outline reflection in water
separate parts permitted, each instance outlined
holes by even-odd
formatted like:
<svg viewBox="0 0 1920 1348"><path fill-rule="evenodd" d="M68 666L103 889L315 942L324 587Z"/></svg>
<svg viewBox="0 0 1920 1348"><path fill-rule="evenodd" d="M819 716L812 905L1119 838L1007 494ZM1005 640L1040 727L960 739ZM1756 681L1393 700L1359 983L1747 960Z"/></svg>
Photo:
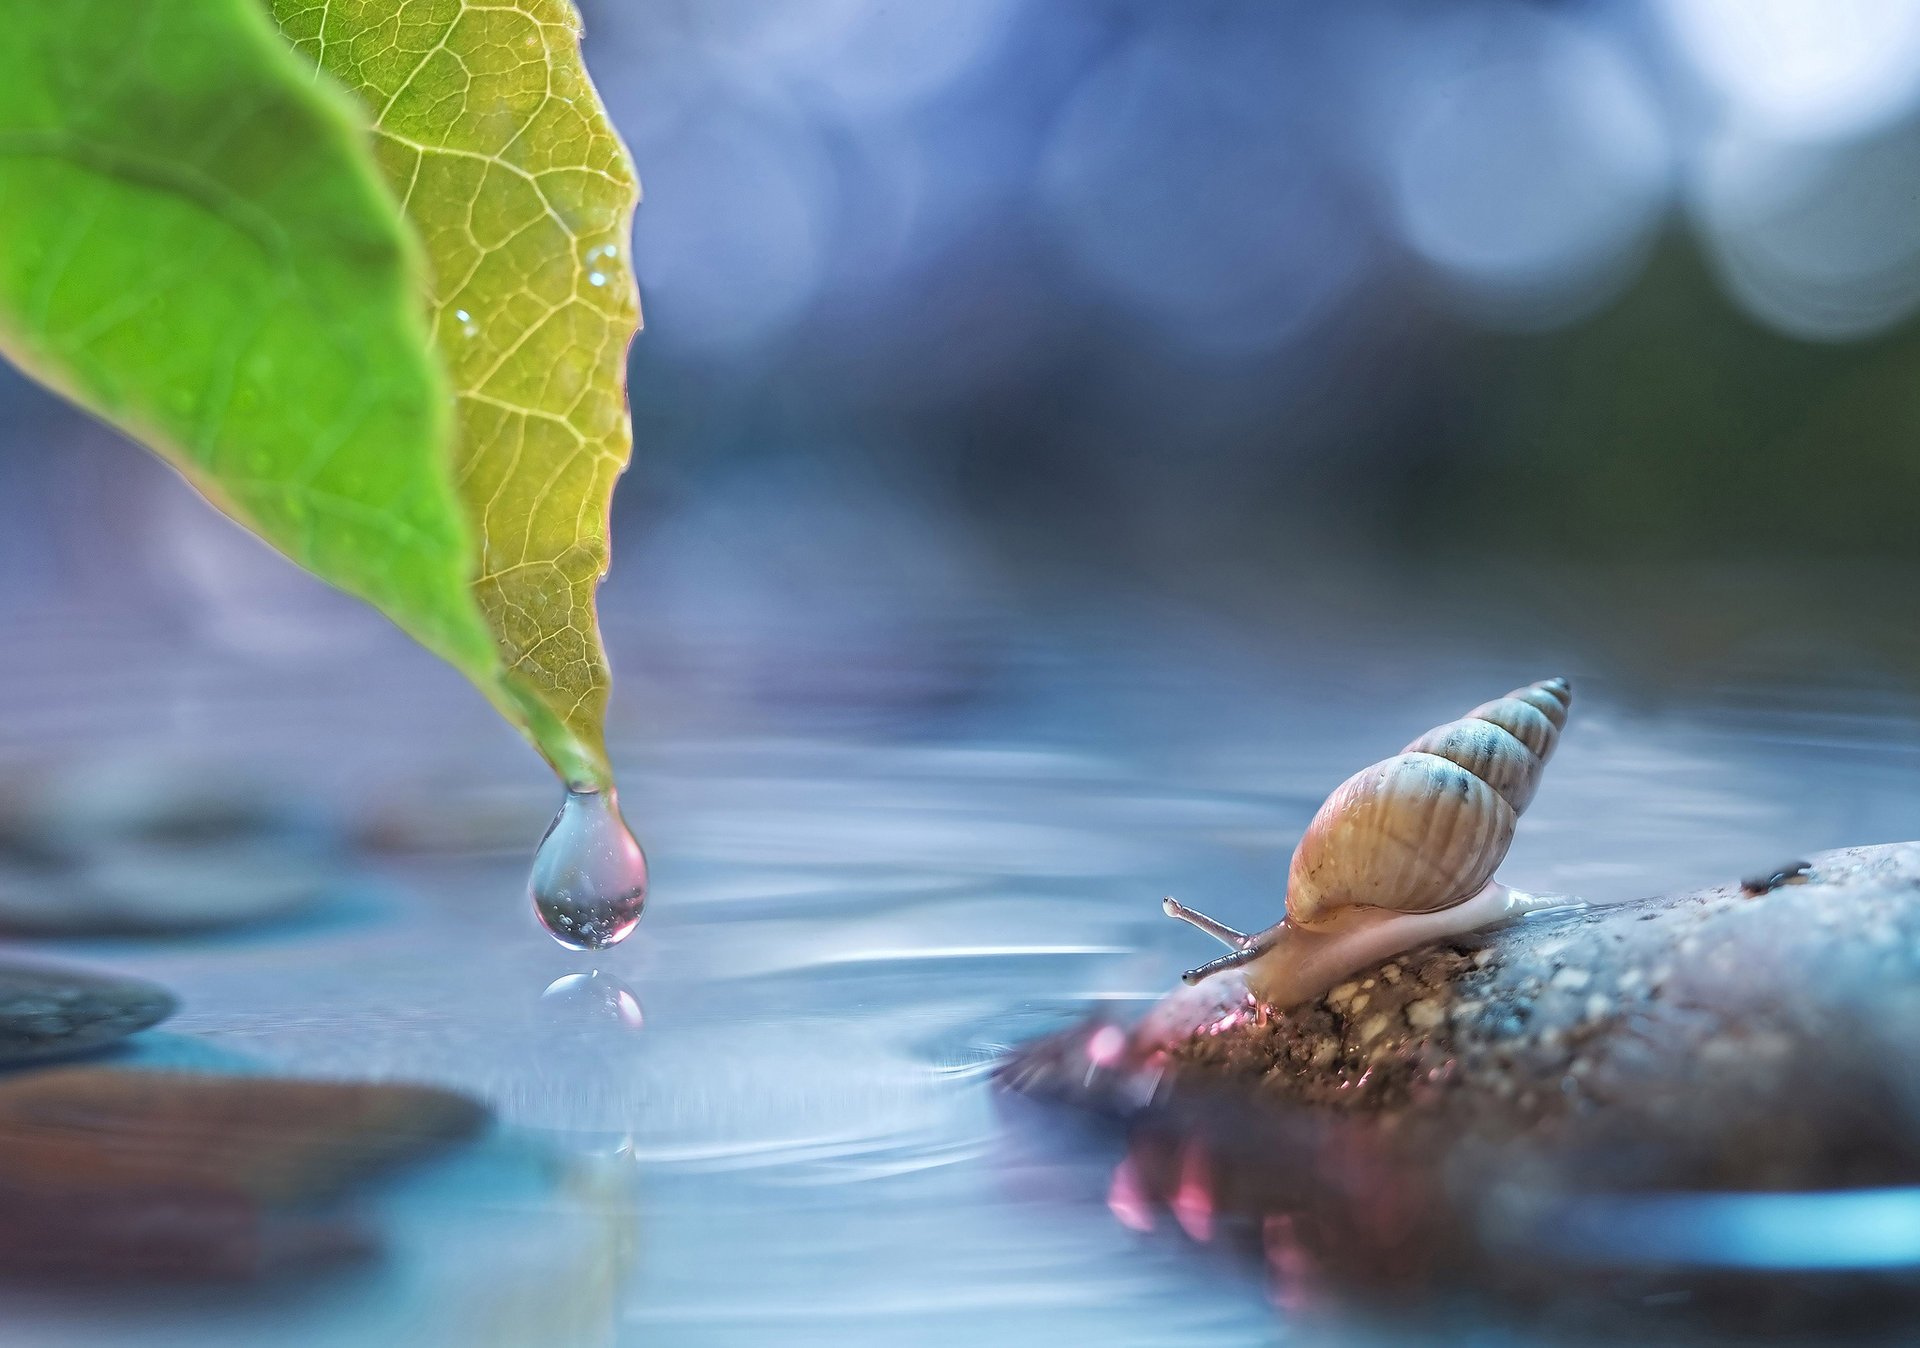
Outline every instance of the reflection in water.
<svg viewBox="0 0 1920 1348"><path fill-rule="evenodd" d="M1860 1327L1907 1323L1920 1301L1920 1189L1910 1186L1803 1192L1564 1193L1509 1185L1470 1195L1451 1193L1417 1162L1340 1128L1243 1112L1220 1100L1160 1100L1137 1117L1107 1186L1105 1205L1117 1225L1141 1236L1171 1228L1199 1245L1224 1244L1254 1256L1267 1277L1269 1297L1281 1312L1303 1314L1387 1297L1408 1306L1439 1298L1464 1306L1475 1295L1606 1316L1623 1325L1658 1311L1671 1328L1820 1326L1841 1309Z"/></svg>
<svg viewBox="0 0 1920 1348"><path fill-rule="evenodd" d="M1583 1196L1548 1207L1528 1234L1544 1249L1563 1257L1610 1266L1639 1265L1765 1270L1920 1269L1920 1187L1900 1187L1819 1192L1691 1193Z"/></svg>
<svg viewBox="0 0 1920 1348"><path fill-rule="evenodd" d="M645 1024L642 1008L637 997L627 985L609 975L596 971L569 974L556 979L543 990L540 998L543 1007L558 1017L576 1021L588 1019L598 1022L610 1022L631 1030L641 1029Z"/></svg>

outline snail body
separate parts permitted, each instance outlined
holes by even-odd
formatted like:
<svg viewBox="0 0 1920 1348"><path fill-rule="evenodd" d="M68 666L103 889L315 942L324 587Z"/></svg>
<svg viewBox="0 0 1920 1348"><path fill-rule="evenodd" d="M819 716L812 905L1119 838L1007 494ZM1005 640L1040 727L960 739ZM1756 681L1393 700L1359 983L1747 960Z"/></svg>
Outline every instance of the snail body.
<svg viewBox="0 0 1920 1348"><path fill-rule="evenodd" d="M1283 920L1262 932L1246 936L1167 899L1165 911L1205 930L1230 946L1232 953L1188 973L1189 984L1229 969L1243 969L1247 989L1259 1003L1277 1010L1317 996L1349 973L1421 943L1501 923L1562 902L1514 891L1492 878L1511 845L1519 816L1530 803L1566 720L1572 694L1565 678L1554 678L1517 689L1415 739L1399 754L1363 769L1343 782L1317 811L1291 858Z"/></svg>

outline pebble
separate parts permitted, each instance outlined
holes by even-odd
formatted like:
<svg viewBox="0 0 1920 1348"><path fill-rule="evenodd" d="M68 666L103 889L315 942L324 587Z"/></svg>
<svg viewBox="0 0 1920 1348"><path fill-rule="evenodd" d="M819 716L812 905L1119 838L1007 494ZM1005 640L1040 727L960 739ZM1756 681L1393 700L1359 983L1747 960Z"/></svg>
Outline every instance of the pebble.
<svg viewBox="0 0 1920 1348"><path fill-rule="evenodd" d="M49 966L0 963L0 1066L10 1066L78 1055L110 1046L169 1017L177 1007L177 1000L166 989L144 980Z"/></svg>
<svg viewBox="0 0 1920 1348"><path fill-rule="evenodd" d="M0 1078L0 1243L10 1271L152 1278L243 1278L333 1263L374 1249L378 1235L336 1202L352 1189L398 1165L424 1158L478 1133L488 1118L483 1106L453 1093L419 1086L318 1082L81 1067Z"/></svg>
<svg viewBox="0 0 1920 1348"><path fill-rule="evenodd" d="M1438 999L1424 999L1409 1004L1406 1008L1406 1015L1409 1022L1416 1030L1427 1030L1437 1027L1446 1020L1446 1011L1444 1006Z"/></svg>
<svg viewBox="0 0 1920 1348"><path fill-rule="evenodd" d="M153 935L219 928L292 915L337 888L342 874L341 847L333 830L271 788L197 765L164 762L109 765L9 783L0 812L0 931L37 936Z"/></svg>

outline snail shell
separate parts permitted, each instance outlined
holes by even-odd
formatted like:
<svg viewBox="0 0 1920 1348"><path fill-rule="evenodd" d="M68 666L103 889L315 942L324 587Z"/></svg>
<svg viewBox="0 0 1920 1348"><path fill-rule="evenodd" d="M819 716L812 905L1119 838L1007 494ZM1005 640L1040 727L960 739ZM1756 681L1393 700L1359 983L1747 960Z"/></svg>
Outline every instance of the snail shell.
<svg viewBox="0 0 1920 1348"><path fill-rule="evenodd" d="M1358 772L1337 788L1314 816L1291 859L1286 902L1287 919L1304 928L1322 925L1344 908L1361 906L1417 913L1452 907L1484 888L1509 849L1519 815L1531 801L1572 699L1566 679L1551 679L1516 690L1416 739L1400 754Z"/></svg>
<svg viewBox="0 0 1920 1348"><path fill-rule="evenodd" d="M1554 678L1517 689L1417 738L1400 754L1364 769L1341 784L1318 810L1291 857L1284 920L1263 932L1246 936L1169 898L1164 911L1212 934L1233 952L1187 973L1189 984L1246 965L1245 986L1257 1001L1280 1008L1317 995L1345 973L1426 941L1569 905L1568 901L1509 889L1492 878L1510 846L1519 815L1531 801L1569 710L1572 694L1567 679Z"/></svg>

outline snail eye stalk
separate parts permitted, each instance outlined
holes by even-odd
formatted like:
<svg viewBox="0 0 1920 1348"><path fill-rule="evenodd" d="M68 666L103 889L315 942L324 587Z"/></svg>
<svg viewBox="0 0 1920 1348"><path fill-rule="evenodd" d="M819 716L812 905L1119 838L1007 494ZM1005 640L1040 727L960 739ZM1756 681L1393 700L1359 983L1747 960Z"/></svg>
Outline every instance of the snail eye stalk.
<svg viewBox="0 0 1920 1348"><path fill-rule="evenodd" d="M1235 951L1245 951L1251 943L1250 937L1184 905L1169 895L1163 899L1163 911L1169 916L1187 923L1212 936Z"/></svg>
<svg viewBox="0 0 1920 1348"><path fill-rule="evenodd" d="M1248 963L1259 957L1264 951L1249 944L1188 971L1180 975L1184 984L1193 985L1216 973Z"/></svg>

